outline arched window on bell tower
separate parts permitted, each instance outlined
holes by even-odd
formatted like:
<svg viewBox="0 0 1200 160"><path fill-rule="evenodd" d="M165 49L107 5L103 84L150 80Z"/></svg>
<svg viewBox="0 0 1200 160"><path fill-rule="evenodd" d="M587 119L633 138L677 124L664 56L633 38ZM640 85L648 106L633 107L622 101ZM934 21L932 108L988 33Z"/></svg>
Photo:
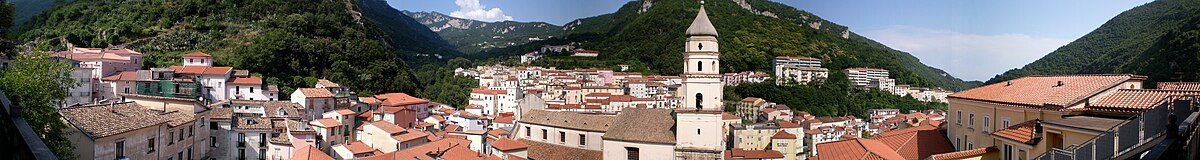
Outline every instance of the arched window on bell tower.
<svg viewBox="0 0 1200 160"><path fill-rule="evenodd" d="M697 61L697 66L696 64L697 70L698 71L703 71L702 63L701 61Z"/></svg>
<svg viewBox="0 0 1200 160"><path fill-rule="evenodd" d="M702 110L703 108L702 101L703 103L703 98L702 93L697 93L696 96L696 110Z"/></svg>
<svg viewBox="0 0 1200 160"><path fill-rule="evenodd" d="M714 70L715 71L719 72L719 67L718 69L716 62L718 61L712 61L711 64L713 65L711 65Z"/></svg>

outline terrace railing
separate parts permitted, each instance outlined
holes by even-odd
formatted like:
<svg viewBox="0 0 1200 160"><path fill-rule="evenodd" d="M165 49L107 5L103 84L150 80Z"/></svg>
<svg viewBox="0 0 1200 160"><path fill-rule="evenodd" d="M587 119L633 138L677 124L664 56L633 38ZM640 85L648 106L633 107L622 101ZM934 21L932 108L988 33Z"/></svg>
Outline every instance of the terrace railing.
<svg viewBox="0 0 1200 160"><path fill-rule="evenodd" d="M1142 111L1084 143L1069 146L1064 149L1055 148L1036 157L1037 160L1082 160L1105 159L1113 159L1129 153L1139 153L1149 148L1144 145L1154 146L1154 141L1167 133L1167 127L1178 127L1166 125L1171 124L1180 124L1187 116L1196 111L1194 106L1199 99L1195 96L1172 96L1159 101L1153 109ZM1175 123L1168 122L1169 115L1177 115L1177 119Z"/></svg>

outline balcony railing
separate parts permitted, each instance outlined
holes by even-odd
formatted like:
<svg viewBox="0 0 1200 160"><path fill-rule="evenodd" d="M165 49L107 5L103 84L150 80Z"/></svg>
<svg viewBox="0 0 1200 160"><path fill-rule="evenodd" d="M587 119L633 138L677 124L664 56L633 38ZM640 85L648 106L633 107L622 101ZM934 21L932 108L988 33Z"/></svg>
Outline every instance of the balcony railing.
<svg viewBox="0 0 1200 160"><path fill-rule="evenodd" d="M8 158L15 159L28 159L51 160L58 159L39 137L29 125L27 121L21 116L21 108L13 102L0 90L0 102L3 106L0 111L0 135L6 135L0 138L0 148L6 148L12 150L5 150L4 153L12 153L4 155Z"/></svg>
<svg viewBox="0 0 1200 160"><path fill-rule="evenodd" d="M1062 149L1056 148L1037 156L1036 160L1081 160L1104 159L1114 159L1130 153L1139 153L1147 149L1146 145L1153 146L1153 141L1167 134L1167 127L1178 127L1166 125L1171 124L1181 124L1185 117L1194 112L1194 105L1198 99L1194 96L1172 96L1159 101L1158 105L1152 109L1141 112L1088 141ZM1177 122L1171 123L1167 118L1171 115L1177 115Z"/></svg>

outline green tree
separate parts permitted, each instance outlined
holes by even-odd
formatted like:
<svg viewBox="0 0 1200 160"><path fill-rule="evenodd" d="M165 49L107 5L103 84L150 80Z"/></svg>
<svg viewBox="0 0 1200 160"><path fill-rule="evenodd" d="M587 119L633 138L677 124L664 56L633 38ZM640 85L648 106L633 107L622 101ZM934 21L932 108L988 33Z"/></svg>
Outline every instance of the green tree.
<svg viewBox="0 0 1200 160"><path fill-rule="evenodd" d="M46 54L32 53L33 54L18 55L12 62L12 67L0 71L0 90L4 91L14 103L23 107L22 114L28 121L30 125L59 158L68 159L74 158L71 143L65 136L63 130L68 127L56 118L57 110L55 104L66 97L67 90L78 84L69 76L73 68L64 62L50 57Z"/></svg>

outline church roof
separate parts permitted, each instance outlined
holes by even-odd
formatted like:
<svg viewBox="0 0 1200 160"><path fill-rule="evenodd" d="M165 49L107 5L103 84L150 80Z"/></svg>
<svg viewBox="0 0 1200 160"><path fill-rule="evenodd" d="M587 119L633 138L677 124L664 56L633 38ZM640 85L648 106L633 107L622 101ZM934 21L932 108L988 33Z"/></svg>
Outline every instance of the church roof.
<svg viewBox="0 0 1200 160"><path fill-rule="evenodd" d="M700 8L700 9L698 14L686 32L688 36L719 36L715 28L711 23L708 17L703 5Z"/></svg>

